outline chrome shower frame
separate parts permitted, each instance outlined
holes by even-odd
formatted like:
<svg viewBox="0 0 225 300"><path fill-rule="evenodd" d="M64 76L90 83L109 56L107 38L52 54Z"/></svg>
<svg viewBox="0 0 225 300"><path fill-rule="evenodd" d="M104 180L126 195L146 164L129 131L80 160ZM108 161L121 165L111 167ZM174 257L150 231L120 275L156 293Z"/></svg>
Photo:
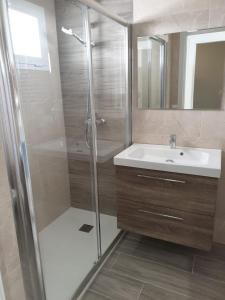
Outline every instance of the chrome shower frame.
<svg viewBox="0 0 225 300"><path fill-rule="evenodd" d="M7 167L14 217L22 270L23 274L25 291L27 300L46 300L38 237L35 213L33 205L33 197L27 150L21 111L17 79L17 71L14 57L9 25L8 14L7 0L1 0L0 5L0 94L1 98L0 109L0 113L3 132L3 141ZM86 48L89 67L89 90L92 140L92 162L94 166L92 170L93 177L93 200L96 209L97 239L98 255L100 259L102 253L101 250L100 219L97 186L97 170L96 165L97 159L96 126L94 108L94 97L92 79L92 51L90 26L88 18L88 8L91 8L108 18L116 22L125 27L126 33L126 91L126 145L128 146L131 142L131 25L120 17L110 13L102 6L89 0L79 0L85 14L86 42ZM76 293L77 298L91 278L102 263L101 258L87 277L81 284Z"/></svg>
<svg viewBox="0 0 225 300"><path fill-rule="evenodd" d="M27 299L33 299L35 300L46 299L44 285L40 254L36 224L36 220L33 202L33 197L26 142L19 98L19 93L17 79L17 71L13 51L8 18L8 8L6 0L2 0L0 4L0 94L1 98L0 107L1 125L3 140L3 146L5 154L8 177L17 238L20 256L21 265L24 281L24 288Z"/></svg>

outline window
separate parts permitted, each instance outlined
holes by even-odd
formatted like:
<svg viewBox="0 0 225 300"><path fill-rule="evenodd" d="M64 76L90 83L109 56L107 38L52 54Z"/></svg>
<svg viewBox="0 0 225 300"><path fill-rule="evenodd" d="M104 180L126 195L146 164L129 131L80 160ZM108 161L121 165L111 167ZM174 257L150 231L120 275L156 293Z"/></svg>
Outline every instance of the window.
<svg viewBox="0 0 225 300"><path fill-rule="evenodd" d="M20 69L30 69L45 70L49 70L49 54L48 49L46 28L45 21L44 9L39 6L23 0L14 0L10 1L9 14L10 26L13 46L14 52L16 59L17 64Z"/></svg>

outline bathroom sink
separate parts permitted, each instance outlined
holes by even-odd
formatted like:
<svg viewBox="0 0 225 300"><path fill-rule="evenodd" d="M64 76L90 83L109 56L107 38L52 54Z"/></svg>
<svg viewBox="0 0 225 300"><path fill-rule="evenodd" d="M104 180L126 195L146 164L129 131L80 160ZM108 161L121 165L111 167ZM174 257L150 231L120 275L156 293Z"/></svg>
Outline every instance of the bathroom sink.
<svg viewBox="0 0 225 300"><path fill-rule="evenodd" d="M168 146L161 145L139 144L133 144L133 145L124 150L114 157L114 164L117 165L132 167L148 169L189 174L202 176L215 177L220 177L221 169L221 150L211 149L206 149L183 147L177 147L174 149L172 149Z"/></svg>

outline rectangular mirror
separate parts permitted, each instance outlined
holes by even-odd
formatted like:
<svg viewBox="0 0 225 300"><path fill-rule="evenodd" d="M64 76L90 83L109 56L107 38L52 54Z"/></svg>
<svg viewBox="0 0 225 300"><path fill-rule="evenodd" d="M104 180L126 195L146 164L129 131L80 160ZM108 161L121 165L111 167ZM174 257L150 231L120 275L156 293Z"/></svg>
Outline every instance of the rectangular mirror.
<svg viewBox="0 0 225 300"><path fill-rule="evenodd" d="M201 30L190 32L173 33L169 34L139 37L137 41L138 53L138 106L142 109L185 109L208 110L219 110L224 109L225 95L225 28L216 28L218 29Z"/></svg>

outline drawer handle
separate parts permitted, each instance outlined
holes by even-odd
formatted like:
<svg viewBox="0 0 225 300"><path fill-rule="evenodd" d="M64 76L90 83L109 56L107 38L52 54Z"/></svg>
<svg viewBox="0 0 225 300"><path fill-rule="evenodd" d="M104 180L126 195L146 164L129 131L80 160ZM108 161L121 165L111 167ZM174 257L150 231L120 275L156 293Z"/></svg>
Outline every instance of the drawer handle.
<svg viewBox="0 0 225 300"><path fill-rule="evenodd" d="M139 174L136 176L138 177L151 179L164 181L168 182L172 182L186 184L186 181L182 180L179 180L167 178L157 177L145 175Z"/></svg>
<svg viewBox="0 0 225 300"><path fill-rule="evenodd" d="M139 209L138 212L146 213L149 214L157 216L164 217L170 219L178 220L180 221L184 221L184 220L183 218L170 215L158 213L145 210Z"/></svg>

